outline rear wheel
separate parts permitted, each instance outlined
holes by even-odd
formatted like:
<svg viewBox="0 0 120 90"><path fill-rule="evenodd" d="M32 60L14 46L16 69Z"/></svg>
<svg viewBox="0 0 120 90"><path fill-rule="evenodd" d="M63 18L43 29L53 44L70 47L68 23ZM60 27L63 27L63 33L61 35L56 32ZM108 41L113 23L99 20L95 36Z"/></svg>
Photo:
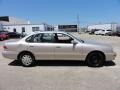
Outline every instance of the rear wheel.
<svg viewBox="0 0 120 90"><path fill-rule="evenodd" d="M24 53L20 55L20 60L23 66L28 67L33 66L35 61L34 56L28 53Z"/></svg>
<svg viewBox="0 0 120 90"><path fill-rule="evenodd" d="M105 59L103 54L99 52L92 52L94 53L90 53L87 58L86 63L87 61L88 66L95 67L99 67L103 66Z"/></svg>

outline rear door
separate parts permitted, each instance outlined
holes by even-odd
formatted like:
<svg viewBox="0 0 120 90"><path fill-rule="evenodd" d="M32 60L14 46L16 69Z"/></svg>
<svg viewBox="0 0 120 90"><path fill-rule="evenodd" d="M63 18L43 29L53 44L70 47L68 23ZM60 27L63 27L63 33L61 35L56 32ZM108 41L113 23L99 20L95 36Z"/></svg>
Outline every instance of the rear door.
<svg viewBox="0 0 120 90"><path fill-rule="evenodd" d="M33 35L33 36L28 38L29 45L28 46L28 50L32 52L35 56L36 59L41 60L50 60L54 59L54 55L53 57L54 53L53 40L52 36L53 38L53 34L49 33L41 33L39 34Z"/></svg>

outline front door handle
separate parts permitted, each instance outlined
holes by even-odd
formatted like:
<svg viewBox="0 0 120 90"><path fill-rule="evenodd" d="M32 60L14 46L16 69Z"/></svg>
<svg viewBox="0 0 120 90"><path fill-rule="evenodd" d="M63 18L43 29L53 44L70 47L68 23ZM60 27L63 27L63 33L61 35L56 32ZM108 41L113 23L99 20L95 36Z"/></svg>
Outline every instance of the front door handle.
<svg viewBox="0 0 120 90"><path fill-rule="evenodd" d="M35 46L31 46L29 47L33 47Z"/></svg>

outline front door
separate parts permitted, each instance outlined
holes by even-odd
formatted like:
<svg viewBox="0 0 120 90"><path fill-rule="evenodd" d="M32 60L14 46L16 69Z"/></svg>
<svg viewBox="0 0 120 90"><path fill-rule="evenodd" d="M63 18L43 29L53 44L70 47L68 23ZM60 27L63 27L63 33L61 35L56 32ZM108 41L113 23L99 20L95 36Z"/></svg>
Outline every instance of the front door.
<svg viewBox="0 0 120 90"><path fill-rule="evenodd" d="M54 48L55 52L54 55L55 59L60 60L80 60L81 59L82 47L81 48L80 44L74 44L70 42L73 40L75 40L69 36L65 34L59 33L60 34L56 34L56 39L57 39L54 47L56 48Z"/></svg>

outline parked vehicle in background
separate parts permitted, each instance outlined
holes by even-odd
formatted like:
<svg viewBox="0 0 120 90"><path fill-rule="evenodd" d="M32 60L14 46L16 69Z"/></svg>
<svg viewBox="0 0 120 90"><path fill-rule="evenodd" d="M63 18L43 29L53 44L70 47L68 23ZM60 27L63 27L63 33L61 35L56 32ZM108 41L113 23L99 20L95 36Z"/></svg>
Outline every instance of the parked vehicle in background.
<svg viewBox="0 0 120 90"><path fill-rule="evenodd" d="M9 37L12 38L20 38L21 36L21 34L16 32L8 32Z"/></svg>
<svg viewBox="0 0 120 90"><path fill-rule="evenodd" d="M88 33L92 35L95 34L96 31L99 31L99 29L93 29Z"/></svg>
<svg viewBox="0 0 120 90"><path fill-rule="evenodd" d="M108 35L106 34L113 31L111 30L102 30L101 35Z"/></svg>
<svg viewBox="0 0 120 90"><path fill-rule="evenodd" d="M0 39L1 41L5 40L9 38L9 35L5 32L0 32Z"/></svg>
<svg viewBox="0 0 120 90"><path fill-rule="evenodd" d="M101 35L103 30L99 29L98 31L95 31L95 35Z"/></svg>
<svg viewBox="0 0 120 90"><path fill-rule="evenodd" d="M77 38L74 36L68 33L64 32L51 32L45 31L47 32L41 32L33 34L30 35L25 37L19 41L17 42L5 43L4 47L4 51L2 53L3 56L7 58L16 60L20 60L23 66L30 66L34 64L35 60L80 60L85 61L88 65L89 66L96 67L103 66L105 61L110 61L115 59L116 55L116 53L114 52L112 47L108 45L97 43L93 43L88 41L84 41L79 38Z"/></svg>
<svg viewBox="0 0 120 90"><path fill-rule="evenodd" d="M117 34L115 35L120 37L120 31L117 31L116 33Z"/></svg>
<svg viewBox="0 0 120 90"><path fill-rule="evenodd" d="M1 30L0 33L5 32L3 33L8 33L8 31L5 31Z"/></svg>
<svg viewBox="0 0 120 90"><path fill-rule="evenodd" d="M22 38L28 35L24 33L21 33L21 38Z"/></svg>
<svg viewBox="0 0 120 90"><path fill-rule="evenodd" d="M111 32L113 31L111 30L98 30L100 31L95 31L95 35L106 35Z"/></svg>
<svg viewBox="0 0 120 90"><path fill-rule="evenodd" d="M107 32L106 35L109 36L117 36L117 32L111 31L113 32Z"/></svg>

